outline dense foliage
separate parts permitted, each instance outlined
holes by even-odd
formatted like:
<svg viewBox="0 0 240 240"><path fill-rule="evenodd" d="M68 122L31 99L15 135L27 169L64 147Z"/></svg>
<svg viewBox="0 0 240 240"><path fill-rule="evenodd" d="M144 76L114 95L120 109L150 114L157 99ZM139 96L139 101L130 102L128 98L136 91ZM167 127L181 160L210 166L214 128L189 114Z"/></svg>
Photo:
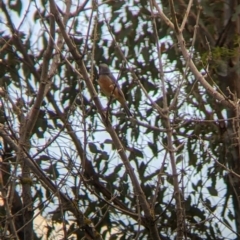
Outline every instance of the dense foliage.
<svg viewBox="0 0 240 240"><path fill-rule="evenodd" d="M0 72L1 122L0 135L3 139L5 147L1 167L0 188L3 201L0 210L1 227L0 238L25 239L57 239L56 226L60 224L62 239L150 239L239 239L240 229L240 140L238 100L240 96L239 71L240 35L239 18L240 4L237 0L223 1L188 1L184 0L154 1L139 0L123 1L29 1L5 1L1 0ZM133 115L130 119L117 101L102 94L97 83L99 63L108 65L121 86ZM39 214L49 221L44 235L40 230L37 222Z"/></svg>

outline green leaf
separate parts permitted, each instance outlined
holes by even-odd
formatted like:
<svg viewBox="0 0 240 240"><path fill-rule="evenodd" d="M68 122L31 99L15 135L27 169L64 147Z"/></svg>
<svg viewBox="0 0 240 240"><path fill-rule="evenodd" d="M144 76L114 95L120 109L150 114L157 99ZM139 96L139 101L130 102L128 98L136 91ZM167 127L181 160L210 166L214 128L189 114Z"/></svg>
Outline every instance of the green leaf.
<svg viewBox="0 0 240 240"><path fill-rule="evenodd" d="M178 155L176 159L176 163L179 163L183 161L183 157L182 154L180 155Z"/></svg>
<svg viewBox="0 0 240 240"><path fill-rule="evenodd" d="M106 144L113 144L113 143L112 139L107 139L103 142Z"/></svg>
<svg viewBox="0 0 240 240"><path fill-rule="evenodd" d="M50 178L54 180L58 179L59 175L59 173L57 168L57 164L56 163L51 165L50 164L49 168L45 169L45 171L52 177Z"/></svg>
<svg viewBox="0 0 240 240"><path fill-rule="evenodd" d="M98 153L99 151L95 144L93 143L89 143L88 145L91 152L94 153Z"/></svg>
<svg viewBox="0 0 240 240"><path fill-rule="evenodd" d="M135 148L134 149L134 154L138 157L143 158L143 154L142 151Z"/></svg>
<svg viewBox="0 0 240 240"><path fill-rule="evenodd" d="M207 187L207 188L209 192L212 196L218 196L218 191L213 187Z"/></svg>
<svg viewBox="0 0 240 240"><path fill-rule="evenodd" d="M109 158L109 154L107 152L103 151L102 150L100 157L98 157L102 160L108 160Z"/></svg>
<svg viewBox="0 0 240 240"><path fill-rule="evenodd" d="M154 156L157 156L158 152L158 147L156 143L148 142L148 145L150 149L151 149Z"/></svg>
<svg viewBox="0 0 240 240"><path fill-rule="evenodd" d="M18 13L19 17L21 15L22 5L22 4L21 0L10 0L9 3L9 8L13 10Z"/></svg>

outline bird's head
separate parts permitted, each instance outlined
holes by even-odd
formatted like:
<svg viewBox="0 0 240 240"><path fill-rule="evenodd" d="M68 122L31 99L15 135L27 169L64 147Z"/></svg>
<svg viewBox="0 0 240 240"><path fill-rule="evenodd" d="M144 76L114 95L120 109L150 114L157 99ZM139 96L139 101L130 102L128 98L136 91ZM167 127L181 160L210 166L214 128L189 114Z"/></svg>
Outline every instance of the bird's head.
<svg viewBox="0 0 240 240"><path fill-rule="evenodd" d="M107 64L103 63L99 65L99 74L101 75L106 74L110 74L110 70Z"/></svg>

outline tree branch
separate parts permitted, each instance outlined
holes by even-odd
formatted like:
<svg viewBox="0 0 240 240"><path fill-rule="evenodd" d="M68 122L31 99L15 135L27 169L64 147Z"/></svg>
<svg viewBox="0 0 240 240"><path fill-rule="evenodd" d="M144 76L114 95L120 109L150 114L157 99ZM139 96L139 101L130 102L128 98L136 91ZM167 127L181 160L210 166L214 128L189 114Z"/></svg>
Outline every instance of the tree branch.
<svg viewBox="0 0 240 240"><path fill-rule="evenodd" d="M74 45L66 32L58 11L54 1L50 0L51 6L52 4L53 14L62 34L65 41L68 46L69 50L77 64L86 83L87 87L94 102L98 110L105 125L106 129L111 136L118 153L120 156L125 166L126 170L130 177L136 193L138 195L140 203L145 215L146 221L150 223L149 226L151 233L155 232L156 239L159 239L159 234L155 225L151 227L151 223L155 220L154 219L151 213L150 207L147 201L144 193L140 185L132 167L128 159L125 151L123 146L116 133L110 122L106 117L102 110L102 106L100 102L95 89L88 75L86 68L82 59L83 57L78 51Z"/></svg>
<svg viewBox="0 0 240 240"><path fill-rule="evenodd" d="M89 225L86 224L88 223L84 220L85 218L83 214L66 195L63 194L58 188L43 172L37 164L31 157L23 148L19 146L9 137L8 133L4 130L4 126L0 123L0 136L3 137L4 141L10 145L15 152L23 151L23 158L32 171L45 187L58 197L60 197L63 204L64 209L69 211L73 213L77 220L80 227L84 228L87 234L93 238L91 239L96 239L101 240L101 237L93 227Z"/></svg>
<svg viewBox="0 0 240 240"><path fill-rule="evenodd" d="M185 45L185 41L181 32L175 32L181 49L181 51L186 62L188 62L190 70L196 78L202 85L210 95L214 98L221 104L222 104L227 107L235 110L235 106L234 102L228 99L227 99L210 85L201 73L199 72L194 63L190 57ZM174 30L175 30L173 23L171 22L161 10L155 0L152 1L154 5L157 10L160 17L168 26Z"/></svg>

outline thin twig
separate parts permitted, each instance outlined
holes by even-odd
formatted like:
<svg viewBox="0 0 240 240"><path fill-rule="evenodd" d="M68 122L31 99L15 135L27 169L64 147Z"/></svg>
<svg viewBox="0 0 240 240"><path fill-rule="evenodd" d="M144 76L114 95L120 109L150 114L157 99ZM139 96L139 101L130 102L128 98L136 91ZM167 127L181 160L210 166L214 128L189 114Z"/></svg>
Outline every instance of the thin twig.
<svg viewBox="0 0 240 240"><path fill-rule="evenodd" d="M184 227L185 223L184 212L182 205L182 193L180 189L178 177L177 166L176 167L175 153L176 149L174 149L173 138L173 134L172 136L173 130L171 124L169 111L166 111L166 118L162 120L165 122L167 133L167 145L165 149L169 152L170 161L172 169L173 178L174 192L174 196L176 201L177 219L177 239L183 239L184 233ZM153 21L153 26L156 42L158 54L159 67L161 83L162 83L163 103L164 109L168 109L168 104L165 83L165 77L163 69L161 50L161 48L158 42L159 37L158 35L157 28L155 20L155 18L153 18L152 23ZM175 28L175 30L178 34L180 32L177 20L173 2L174 1L170 0L170 5ZM151 0L151 8L152 14L153 12L153 7L152 5L154 4Z"/></svg>
<svg viewBox="0 0 240 240"><path fill-rule="evenodd" d="M178 24L178 23L175 10L174 4L173 0L169 0L170 7L171 11L171 17L173 18L173 22L174 28L176 32L177 33L181 32L180 31Z"/></svg>
<svg viewBox="0 0 240 240"><path fill-rule="evenodd" d="M165 153L162 164L159 170L158 176L158 180L156 184L156 188L155 193L152 200L152 204L151 204L153 209L154 209L157 199L159 191L160 191L160 185L162 184L162 180L161 180L164 168L165 163L166 161L167 155L167 151L165 151Z"/></svg>
<svg viewBox="0 0 240 240"><path fill-rule="evenodd" d="M180 33L181 32L184 30L185 26L186 23L191 9L193 0L189 0L189 1L186 12L183 19L180 29Z"/></svg>

